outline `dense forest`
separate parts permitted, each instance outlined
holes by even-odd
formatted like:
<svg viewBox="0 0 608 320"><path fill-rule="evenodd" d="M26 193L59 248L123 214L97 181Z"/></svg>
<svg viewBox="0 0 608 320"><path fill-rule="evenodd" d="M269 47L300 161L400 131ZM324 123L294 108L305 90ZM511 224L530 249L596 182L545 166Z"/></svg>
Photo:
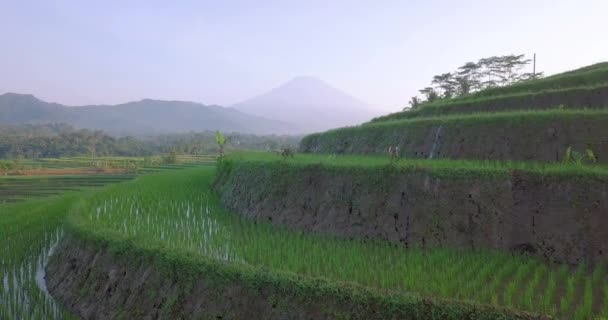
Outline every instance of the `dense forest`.
<svg viewBox="0 0 608 320"><path fill-rule="evenodd" d="M78 129L66 124L42 124L38 125L0 125L0 159L61 157L66 156L149 156L173 152L187 154L206 154L218 152L218 147L215 141L215 135L212 131L156 135L135 137L131 136L116 137L99 130ZM226 149L275 150L286 147L295 148L299 141L299 137L270 135L260 136L250 134L226 133Z"/></svg>

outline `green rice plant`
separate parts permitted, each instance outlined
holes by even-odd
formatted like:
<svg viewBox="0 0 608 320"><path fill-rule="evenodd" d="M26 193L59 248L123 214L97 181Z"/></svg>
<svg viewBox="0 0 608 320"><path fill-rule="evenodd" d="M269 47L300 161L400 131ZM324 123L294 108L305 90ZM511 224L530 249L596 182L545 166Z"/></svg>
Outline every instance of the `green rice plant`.
<svg viewBox="0 0 608 320"><path fill-rule="evenodd" d="M522 264L518 267L517 271L514 276L509 282L505 290L504 297L504 305L510 307L516 306L516 303L513 299L517 292L516 292L521 286L521 284L524 279L530 272L532 265L530 262L527 262Z"/></svg>
<svg viewBox="0 0 608 320"><path fill-rule="evenodd" d="M538 289L539 285L543 278L547 277L548 271L547 266L541 264L536 265L531 281L530 280L519 304L528 310L534 310L535 306L535 301L534 301L538 294Z"/></svg>
<svg viewBox="0 0 608 320"><path fill-rule="evenodd" d="M500 267L496 271L489 280L489 283L485 284L483 287L474 297L484 303L499 304L498 298L498 294L501 290L501 286L505 283L507 278L513 275L517 270L518 266L517 261L514 261L505 256L505 259L501 261Z"/></svg>
<svg viewBox="0 0 608 320"><path fill-rule="evenodd" d="M574 315L574 319L578 320L591 319L592 317L593 309L592 311L593 305L593 288L592 279L588 278L585 281L583 297L582 298L582 302L576 309Z"/></svg>
<svg viewBox="0 0 608 320"><path fill-rule="evenodd" d="M560 304L560 308L561 314L570 314L576 305L575 297L577 285L583 278L585 274L586 270L586 266L583 262L583 264L579 265L575 273L570 275L566 277L566 291L565 295L561 297Z"/></svg>
<svg viewBox="0 0 608 320"><path fill-rule="evenodd" d="M546 287L544 293L542 294L540 306L542 311L547 314L555 314L556 311L554 302L557 286L557 279L558 277L556 273L550 273L548 278Z"/></svg>
<svg viewBox="0 0 608 320"><path fill-rule="evenodd" d="M608 283L605 283L604 286L603 291L604 297L602 301L602 305L601 309L600 316L602 319L608 319Z"/></svg>

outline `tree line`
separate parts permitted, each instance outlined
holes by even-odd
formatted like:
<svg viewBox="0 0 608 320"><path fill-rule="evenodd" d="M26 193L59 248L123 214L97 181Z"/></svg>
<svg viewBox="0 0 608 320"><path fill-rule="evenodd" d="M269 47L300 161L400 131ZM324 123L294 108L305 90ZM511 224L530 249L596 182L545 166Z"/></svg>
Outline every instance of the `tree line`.
<svg viewBox="0 0 608 320"><path fill-rule="evenodd" d="M525 72L524 70L532 61L522 54L514 55L494 56L480 59L476 62L468 62L453 71L434 76L430 85L418 91L424 97L414 96L409 102L409 106L404 109L416 109L425 103L429 103L444 99L449 99L462 96L488 88L509 85L519 82L526 81L539 78L543 76L543 72Z"/></svg>
<svg viewBox="0 0 608 320"><path fill-rule="evenodd" d="M147 156L162 155L171 153L188 154L212 154L220 152L215 139L215 132L194 132L135 137L131 136L114 137L100 130L78 129L66 124L41 124L37 125L0 125L0 159L13 159L26 158L30 159L81 156ZM300 137L271 135L263 136L235 133L226 133L226 150L244 149L265 150L276 150L286 147L296 148Z"/></svg>

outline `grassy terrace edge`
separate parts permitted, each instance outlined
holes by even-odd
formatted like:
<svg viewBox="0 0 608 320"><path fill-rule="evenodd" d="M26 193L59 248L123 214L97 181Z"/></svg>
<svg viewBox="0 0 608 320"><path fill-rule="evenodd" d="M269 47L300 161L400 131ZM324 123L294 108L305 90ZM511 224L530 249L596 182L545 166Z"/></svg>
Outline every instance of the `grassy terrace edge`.
<svg viewBox="0 0 608 320"><path fill-rule="evenodd" d="M265 152L236 152L227 156L219 165L221 170L230 170L231 162L248 163L254 166L263 165L272 165L289 166L295 168L306 166L321 166L325 168L333 168L337 170L354 170L358 169L379 170L422 171L434 177L447 177L462 178L479 176L494 177L506 177L516 170L539 175L568 178L582 178L597 177L608 178L608 166L601 165L591 166L580 166L557 163L549 163L514 161L470 160L426 159L405 159L392 163L387 156L371 155L344 155L312 154L308 153L298 154L293 158L283 159L276 155Z"/></svg>
<svg viewBox="0 0 608 320"><path fill-rule="evenodd" d="M203 277L214 286L223 286L236 285L259 292L270 287L283 295L274 298L289 301L289 296L313 303L329 299L336 300L336 309L345 304L355 309L327 310L333 317L341 318L396 319L543 319L547 317L510 309L492 306L474 304L469 302L420 297L415 294L384 292L354 284L333 282L323 279L310 278L286 272L278 272L242 264L220 262L186 250L169 250L160 243L142 242L135 238L130 238L112 231L89 228L73 213L67 221L66 230L67 236L65 241L77 241L78 245L93 246L99 250L108 252L115 257L117 261L128 261L133 264L146 263L169 278L179 279L182 291L178 295L185 294L190 283ZM169 298L168 304L179 302ZM171 305L166 305L165 309L171 309Z"/></svg>
<svg viewBox="0 0 608 320"><path fill-rule="evenodd" d="M430 116L408 119L397 119L365 123L357 126L339 128L316 134L320 134L338 131L348 129L407 124L412 123L428 123L447 124L454 123L464 125L478 123L491 124L503 122L518 121L537 122L566 119L567 120L579 118L588 118L595 119L599 118L604 121L608 119L608 109L549 109L547 110L527 110L505 111L489 113L487 112L478 112L466 114L450 114L446 115Z"/></svg>

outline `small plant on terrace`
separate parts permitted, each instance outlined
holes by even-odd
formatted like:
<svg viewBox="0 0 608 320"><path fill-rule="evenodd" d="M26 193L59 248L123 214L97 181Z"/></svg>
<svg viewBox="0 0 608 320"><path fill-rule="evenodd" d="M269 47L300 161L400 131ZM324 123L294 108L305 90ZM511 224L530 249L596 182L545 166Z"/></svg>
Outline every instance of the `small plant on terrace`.
<svg viewBox="0 0 608 320"><path fill-rule="evenodd" d="M593 164L597 162L597 158L591 148L587 147L583 153L573 150L570 145L567 149L563 160L564 164L574 164L578 166L581 166L585 164Z"/></svg>
<svg viewBox="0 0 608 320"><path fill-rule="evenodd" d="M225 138L222 133L218 130L217 132L216 130L215 136L216 142L219 148L219 157L222 158L223 158L224 154L224 146L226 141Z"/></svg>

